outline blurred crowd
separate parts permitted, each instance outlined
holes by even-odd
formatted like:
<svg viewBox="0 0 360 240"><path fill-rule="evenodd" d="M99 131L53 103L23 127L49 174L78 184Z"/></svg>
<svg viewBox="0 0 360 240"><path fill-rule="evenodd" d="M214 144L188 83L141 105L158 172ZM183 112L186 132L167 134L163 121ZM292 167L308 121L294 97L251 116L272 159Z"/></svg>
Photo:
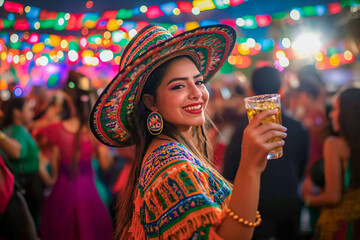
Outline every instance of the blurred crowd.
<svg viewBox="0 0 360 240"><path fill-rule="evenodd" d="M40 86L34 86L28 96L18 97L12 96L8 101L1 101L0 126L0 239L110 239L114 228L117 204L121 199L135 154L134 147L122 148L113 148L103 145L94 138L89 127L88 119L91 108L97 97L97 91L92 89L90 79L79 72L70 71L64 88L53 90ZM209 114L213 122L209 128L212 145L212 162L228 181L234 180L237 168L241 161L241 144L243 131L248 122L244 101L247 96L278 93L281 97L283 125L289 130L284 149L284 154L280 159L270 160L261 180L259 210L262 214L263 222L255 231L253 239L311 239L316 237L316 226L321 210L322 204L311 204L306 197L313 195L318 195L325 191L324 160L324 142L331 136L336 135L338 131L331 126L331 113L335 92L326 92L325 87L326 79L322 79L313 66L306 66L294 74L280 72L275 68L267 66L256 69L249 77L239 72L217 76L206 85L210 93ZM328 204L325 200L323 206Z"/></svg>

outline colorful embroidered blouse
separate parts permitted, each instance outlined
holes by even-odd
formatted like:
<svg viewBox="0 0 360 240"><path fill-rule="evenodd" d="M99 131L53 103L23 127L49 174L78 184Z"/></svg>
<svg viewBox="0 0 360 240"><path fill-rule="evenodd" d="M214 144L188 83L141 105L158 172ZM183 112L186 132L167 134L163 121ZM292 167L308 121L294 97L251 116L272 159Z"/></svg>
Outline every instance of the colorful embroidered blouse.
<svg viewBox="0 0 360 240"><path fill-rule="evenodd" d="M141 171L138 188L135 201L135 209L130 230L134 239L222 239L216 233L216 228L221 222L225 214L222 210L228 203L230 199L231 190L222 178L202 164L196 157L181 144L177 143L169 143L160 146L147 158Z"/></svg>

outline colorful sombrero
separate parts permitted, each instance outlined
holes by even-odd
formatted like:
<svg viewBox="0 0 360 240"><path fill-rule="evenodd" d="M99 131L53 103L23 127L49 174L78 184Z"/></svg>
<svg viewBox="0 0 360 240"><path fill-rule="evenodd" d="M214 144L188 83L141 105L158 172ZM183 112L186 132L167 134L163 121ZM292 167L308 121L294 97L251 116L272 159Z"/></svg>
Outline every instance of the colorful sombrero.
<svg viewBox="0 0 360 240"><path fill-rule="evenodd" d="M157 67L168 60L177 56L190 56L198 65L205 81L209 80L219 69L226 60L234 46L236 39L236 33L234 29L227 25L217 25L202 27L180 34L174 37L165 29L159 26L153 25L149 25L143 29L130 41L122 54L120 65L120 71L117 75L109 84L99 97L92 110L90 117L90 126L93 133L98 140L107 145L117 147L123 147L133 144L132 131L135 127L133 123L134 109L139 101L143 87L150 73Z"/></svg>

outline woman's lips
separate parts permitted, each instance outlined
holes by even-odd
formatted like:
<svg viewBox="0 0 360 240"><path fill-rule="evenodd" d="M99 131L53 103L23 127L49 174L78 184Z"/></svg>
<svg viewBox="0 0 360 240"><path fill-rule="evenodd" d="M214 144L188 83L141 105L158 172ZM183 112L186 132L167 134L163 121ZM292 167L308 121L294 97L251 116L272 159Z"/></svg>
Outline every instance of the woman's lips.
<svg viewBox="0 0 360 240"><path fill-rule="evenodd" d="M184 111L188 112L189 113L195 114L202 113L203 109L202 108L202 103L195 103L197 104L192 104L185 107L183 107Z"/></svg>

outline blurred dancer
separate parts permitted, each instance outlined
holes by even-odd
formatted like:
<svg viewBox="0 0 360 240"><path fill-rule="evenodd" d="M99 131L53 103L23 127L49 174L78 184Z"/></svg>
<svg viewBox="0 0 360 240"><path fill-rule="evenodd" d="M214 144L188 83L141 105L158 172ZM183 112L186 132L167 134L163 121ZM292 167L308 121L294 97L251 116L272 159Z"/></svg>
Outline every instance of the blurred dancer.
<svg viewBox="0 0 360 240"><path fill-rule="evenodd" d="M354 239L360 239L360 177L359 173L360 169L360 88L349 88L341 91L335 95L333 103L333 108L330 114L334 130L338 132L340 136L332 136L327 138L324 145L325 186L322 192L317 195L313 195L311 191L304 192L304 198L307 206L321 207L321 211L320 216L317 222L317 227L315 235L315 239L327 239L331 240Z"/></svg>
<svg viewBox="0 0 360 240"><path fill-rule="evenodd" d="M56 148L58 155L57 164L53 166L57 176L55 184L49 197L45 200L41 230L41 237L45 240L67 239L80 240L94 240L111 239L112 235L112 229L109 215L95 187L94 178L94 172L91 163L93 152L98 152L99 146L89 134L89 130L87 126L90 107L89 97L86 91L80 90L77 76L81 76L70 71L68 81L73 81L76 87L72 88L66 87L65 91L70 97L72 101L69 102L71 111L71 118L52 124L39 131L37 138L42 147L50 146ZM101 159L102 155L97 158Z"/></svg>
<svg viewBox="0 0 360 240"><path fill-rule="evenodd" d="M16 140L20 144L21 149L18 154L8 155L13 171L14 169L15 178L19 183L24 192L24 196L29 207L31 214L35 221L37 228L39 228L41 211L43 200L43 184L39 174L39 149L36 143L30 134L26 127L30 125L33 119L32 102L28 101L24 98L18 98L14 97L8 101L3 103L4 115L6 116L3 121L1 127L6 135Z"/></svg>

